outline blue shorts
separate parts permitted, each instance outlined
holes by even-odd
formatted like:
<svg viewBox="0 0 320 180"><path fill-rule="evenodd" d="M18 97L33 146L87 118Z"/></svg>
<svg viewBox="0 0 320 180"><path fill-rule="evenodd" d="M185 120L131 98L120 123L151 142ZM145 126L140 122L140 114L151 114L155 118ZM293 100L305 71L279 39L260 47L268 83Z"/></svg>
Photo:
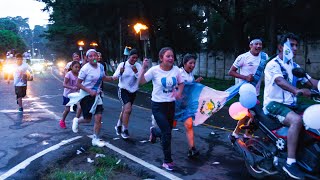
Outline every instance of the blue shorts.
<svg viewBox="0 0 320 180"><path fill-rule="evenodd" d="M63 105L66 105L70 100L70 99L64 96L63 97Z"/></svg>

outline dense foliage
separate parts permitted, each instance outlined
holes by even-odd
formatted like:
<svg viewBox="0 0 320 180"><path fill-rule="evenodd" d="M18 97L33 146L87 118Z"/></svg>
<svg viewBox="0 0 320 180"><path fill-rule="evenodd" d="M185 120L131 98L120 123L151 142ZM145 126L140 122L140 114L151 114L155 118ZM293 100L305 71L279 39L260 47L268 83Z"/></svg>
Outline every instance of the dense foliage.
<svg viewBox="0 0 320 180"><path fill-rule="evenodd" d="M263 39L268 51L272 54L275 52L277 35L289 31L297 33L304 39L319 38L320 27L315 25L314 21L319 17L320 1L314 0L263 0L259 1L251 0L177 0L173 1L165 0L160 1L140 0L40 0L46 3L46 10L52 10L51 19L53 23L49 26L48 37L54 49L61 54L69 54L73 51L77 51L77 40L84 40L87 44L85 48L90 48L89 43L94 41L99 44L98 49L103 52L105 59L116 58L121 58L124 46L132 46L138 48L142 54L143 48L143 42L139 40L139 36L133 30L133 25L138 22L142 22L148 26L149 40L148 56L156 60L158 50L164 46L172 46L177 53L196 52L203 50L220 50L238 53L248 48L248 41L255 36Z"/></svg>

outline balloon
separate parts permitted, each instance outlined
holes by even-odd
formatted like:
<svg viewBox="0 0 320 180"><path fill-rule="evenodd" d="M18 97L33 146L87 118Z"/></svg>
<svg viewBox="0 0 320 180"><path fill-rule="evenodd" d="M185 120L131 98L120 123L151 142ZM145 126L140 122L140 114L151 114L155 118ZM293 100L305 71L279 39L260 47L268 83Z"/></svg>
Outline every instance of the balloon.
<svg viewBox="0 0 320 180"><path fill-rule="evenodd" d="M236 102L232 104L229 108L229 114L232 118L236 120L240 120L244 118L244 117L248 115L248 109L244 107L239 103L241 102Z"/></svg>
<svg viewBox="0 0 320 180"><path fill-rule="evenodd" d="M303 119L305 126L306 126L313 129L320 129L320 121L319 116L320 108L320 104L316 104L309 107L305 110L303 115Z"/></svg>
<svg viewBox="0 0 320 180"><path fill-rule="evenodd" d="M247 83L243 84L240 88L239 91L240 97L242 93L247 92L252 92L256 95L255 96L257 95L256 89L253 85L249 83Z"/></svg>
<svg viewBox="0 0 320 180"><path fill-rule="evenodd" d="M240 97L239 100L242 106L249 109L254 107L257 103L257 97L255 93L248 91L243 92L241 95L240 93Z"/></svg>

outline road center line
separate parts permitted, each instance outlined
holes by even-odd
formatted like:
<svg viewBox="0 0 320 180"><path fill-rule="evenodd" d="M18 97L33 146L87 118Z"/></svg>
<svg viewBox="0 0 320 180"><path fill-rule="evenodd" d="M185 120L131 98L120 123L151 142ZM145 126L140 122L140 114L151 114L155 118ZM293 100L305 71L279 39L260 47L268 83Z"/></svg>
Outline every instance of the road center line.
<svg viewBox="0 0 320 180"><path fill-rule="evenodd" d="M77 136L71 139L63 140L59 143L44 150L28 158L22 162L15 166L5 173L0 176L0 179L5 179L11 176L21 169L25 169L31 162L44 155L50 152L58 149L62 146L66 144L76 140L80 138L82 138L82 136Z"/></svg>

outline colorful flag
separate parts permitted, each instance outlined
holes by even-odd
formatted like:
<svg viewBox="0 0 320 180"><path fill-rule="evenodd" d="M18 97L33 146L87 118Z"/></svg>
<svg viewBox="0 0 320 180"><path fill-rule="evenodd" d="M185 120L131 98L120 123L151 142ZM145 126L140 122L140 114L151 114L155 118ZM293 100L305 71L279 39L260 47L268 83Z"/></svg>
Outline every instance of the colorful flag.
<svg viewBox="0 0 320 180"><path fill-rule="evenodd" d="M231 99L238 94L240 87L244 84L249 82L243 81L240 83L238 83L223 91L216 90L206 86L199 83L185 83L184 89L182 94L183 98L176 101L175 120L182 121L192 116L194 125L198 125L203 123L213 114L218 111ZM258 68L254 76L254 81L250 83L255 86L262 76L264 68L269 60L274 58L275 56L270 57L267 61L267 55L263 52L261 52L261 60Z"/></svg>
<svg viewBox="0 0 320 180"><path fill-rule="evenodd" d="M179 121L180 120L184 120L190 117L194 118L193 124L196 126L203 123L213 114L221 109L225 105L227 101L231 99L238 93L239 89L243 83L247 83L244 81L231 87L225 91L216 90L206 86L199 83L186 83L184 87L183 94L183 98L176 101L175 119Z"/></svg>
<svg viewBox="0 0 320 180"><path fill-rule="evenodd" d="M292 60L293 56L293 54L290 43L289 39L286 40L288 41L284 43L283 50L283 59L284 63L286 63L291 60Z"/></svg>

